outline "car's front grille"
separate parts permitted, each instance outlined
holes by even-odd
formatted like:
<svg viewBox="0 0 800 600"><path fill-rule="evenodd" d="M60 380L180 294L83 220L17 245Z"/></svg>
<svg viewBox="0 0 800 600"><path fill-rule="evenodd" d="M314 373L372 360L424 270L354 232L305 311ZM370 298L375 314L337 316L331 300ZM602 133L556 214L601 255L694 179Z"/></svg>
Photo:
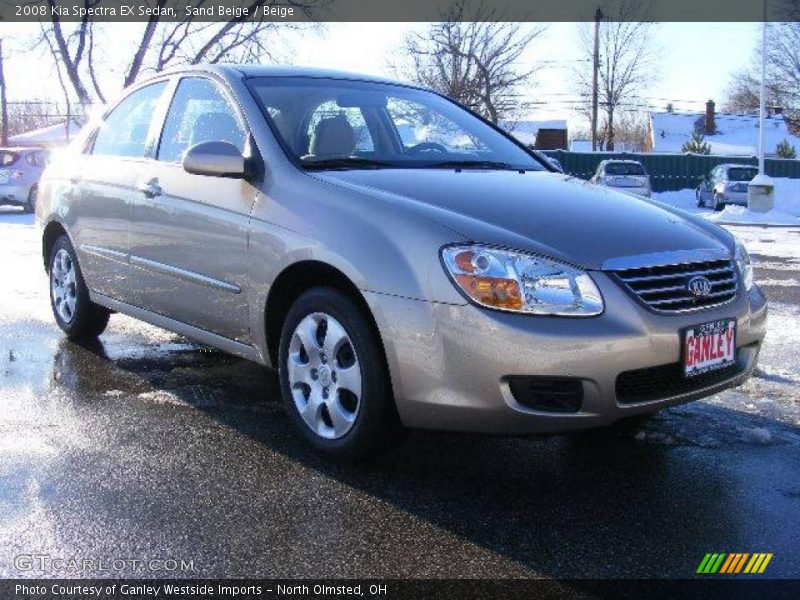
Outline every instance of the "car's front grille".
<svg viewBox="0 0 800 600"><path fill-rule="evenodd" d="M684 366L680 363L676 363L628 371L619 374L616 380L616 393L618 404L630 404L663 399L703 389L728 380L744 371L743 367L736 362L727 367L691 377L684 376Z"/></svg>
<svg viewBox="0 0 800 600"><path fill-rule="evenodd" d="M614 272L625 288L631 292L648 307L658 312L680 312L700 309L727 303L735 297L737 288L737 278L734 263L730 260L715 260L709 261L661 266L633 268ZM711 286L705 295L695 295L690 290L689 282L698 277L707 279Z"/></svg>

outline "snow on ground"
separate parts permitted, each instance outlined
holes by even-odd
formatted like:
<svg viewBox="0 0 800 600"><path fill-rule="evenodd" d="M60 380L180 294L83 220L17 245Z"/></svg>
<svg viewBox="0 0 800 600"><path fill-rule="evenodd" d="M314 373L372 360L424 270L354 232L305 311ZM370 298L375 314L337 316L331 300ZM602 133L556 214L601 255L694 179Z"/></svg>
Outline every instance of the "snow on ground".
<svg viewBox="0 0 800 600"><path fill-rule="evenodd" d="M658 193L652 197L656 200L671 205L691 213L698 214L711 221L721 224L786 225L800 225L800 179L774 178L775 192L775 207L767 213L755 213L742 206L732 205L726 206L723 211L717 212L705 207L698 207L694 189L688 189Z"/></svg>

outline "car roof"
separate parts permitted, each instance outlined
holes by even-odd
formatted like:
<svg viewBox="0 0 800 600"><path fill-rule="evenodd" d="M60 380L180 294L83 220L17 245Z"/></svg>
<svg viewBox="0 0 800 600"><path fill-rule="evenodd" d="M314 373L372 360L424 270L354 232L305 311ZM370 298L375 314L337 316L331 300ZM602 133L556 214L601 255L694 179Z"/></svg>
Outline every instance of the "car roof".
<svg viewBox="0 0 800 600"><path fill-rule="evenodd" d="M632 164L637 164L641 166L643 164L639 161L630 159L607 159L601 162L605 164L615 163Z"/></svg>
<svg viewBox="0 0 800 600"><path fill-rule="evenodd" d="M345 71L306 67L271 65L245 65L228 63L208 65L204 64L174 68L156 75L196 72L212 73L224 76L244 78L261 77L296 77L340 79L400 85L425 89L411 83L402 81Z"/></svg>

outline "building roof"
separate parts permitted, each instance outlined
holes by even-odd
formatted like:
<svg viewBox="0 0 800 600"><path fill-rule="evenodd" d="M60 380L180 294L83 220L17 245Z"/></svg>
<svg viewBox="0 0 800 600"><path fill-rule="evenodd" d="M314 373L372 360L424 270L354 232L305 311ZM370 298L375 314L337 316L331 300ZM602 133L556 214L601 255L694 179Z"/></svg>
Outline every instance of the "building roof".
<svg viewBox="0 0 800 600"><path fill-rule="evenodd" d="M759 115L737 115L716 113L715 118L716 134L705 136L704 140L710 145L712 154L734 156L754 156L758 154L759 134ZM653 152L666 153L681 153L683 144L691 137L695 130L695 123L704 119L704 113L683 113L651 112L650 117ZM791 134L783 115L775 115L765 119L765 154L774 156L776 146L785 139L800 150L800 138Z"/></svg>

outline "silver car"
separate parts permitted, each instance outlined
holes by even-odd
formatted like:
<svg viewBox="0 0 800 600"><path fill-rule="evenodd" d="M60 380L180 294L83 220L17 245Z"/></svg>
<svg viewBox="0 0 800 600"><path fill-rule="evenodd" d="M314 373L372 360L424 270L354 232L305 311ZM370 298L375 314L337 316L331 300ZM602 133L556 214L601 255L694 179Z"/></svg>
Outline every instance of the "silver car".
<svg viewBox="0 0 800 600"><path fill-rule="evenodd" d="M717 166L705 177L696 190L697 207L709 207L721 212L728 203L747 207L748 201L748 184L758 173L758 169L753 166L738 164L723 164Z"/></svg>
<svg viewBox="0 0 800 600"><path fill-rule="evenodd" d="M25 212L34 212L39 186L39 180L47 162L48 152L41 148L0 148L0 205L21 206Z"/></svg>
<svg viewBox="0 0 800 600"><path fill-rule="evenodd" d="M652 194L651 184L649 176L640 162L633 160L602 160L590 181L595 184L612 188L635 195L649 198Z"/></svg>
<svg viewBox="0 0 800 600"><path fill-rule="evenodd" d="M631 203L629 197L558 173L509 136L447 98L423 89L364 76L294 68L214 66L161 74L128 90L44 176L38 216L43 226L42 248L56 323L72 338L100 335L115 310L276 369L288 413L304 437L316 448L341 457L358 456L390 443L404 427L512 434L561 431L599 426L705 396L742 382L752 373L765 331L767 302L754 281L747 252L728 232L700 218L647 201Z"/></svg>

